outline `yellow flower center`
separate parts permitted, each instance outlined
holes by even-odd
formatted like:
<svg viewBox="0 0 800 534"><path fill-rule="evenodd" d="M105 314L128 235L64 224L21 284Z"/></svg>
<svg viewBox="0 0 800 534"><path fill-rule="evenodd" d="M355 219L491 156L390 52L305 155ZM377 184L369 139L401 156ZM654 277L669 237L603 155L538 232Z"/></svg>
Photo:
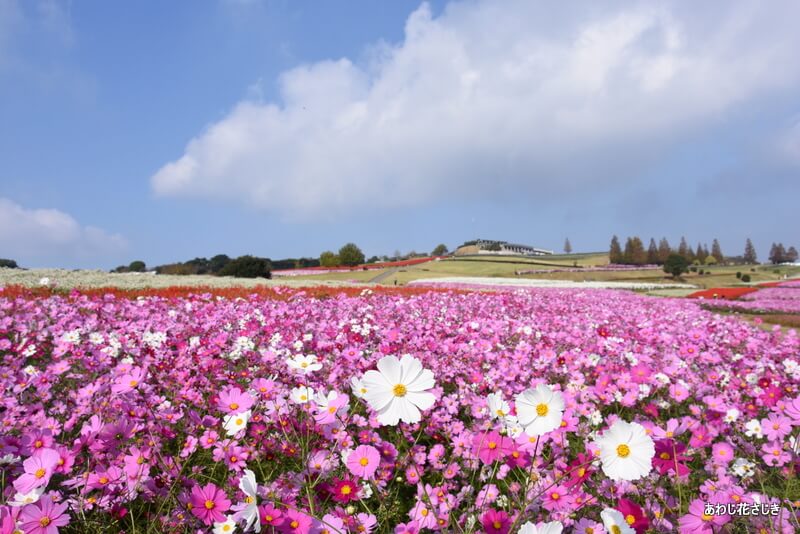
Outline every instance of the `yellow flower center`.
<svg viewBox="0 0 800 534"><path fill-rule="evenodd" d="M236 463L238 459L236 456L231 456L230 458L230 462L232 463Z"/></svg>
<svg viewBox="0 0 800 534"><path fill-rule="evenodd" d="M227 524L224 524L222 528L224 532L230 532L231 530L231 525Z"/></svg>
<svg viewBox="0 0 800 534"><path fill-rule="evenodd" d="M129 383L130 387L136 387L138 385L138 381L134 380L131 380Z"/></svg>
<svg viewBox="0 0 800 534"><path fill-rule="evenodd" d="M547 415L549 411L549 409L547 405L543 403L541 403L536 406L536 411L538 416L543 417Z"/></svg>
<svg viewBox="0 0 800 534"><path fill-rule="evenodd" d="M423 508L420 512L423 517L427 517L427 516L429 512L426 508Z"/></svg>
<svg viewBox="0 0 800 534"><path fill-rule="evenodd" d="M364 457L360 459L359 462L361 466L367 466L369 462L369 460L365 457Z"/></svg>
<svg viewBox="0 0 800 534"><path fill-rule="evenodd" d="M407 389L405 385L401 384L398 384L394 386L393 391L394 395L398 397L404 397L407 393Z"/></svg>
<svg viewBox="0 0 800 534"><path fill-rule="evenodd" d="M210 500L206 500L204 504L205 508L209 510L213 509L215 506L215 505L214 501Z"/></svg>
<svg viewBox="0 0 800 534"><path fill-rule="evenodd" d="M669 460L670 458L670 457L669 453L665 452L663 452L660 454L660 458L664 460Z"/></svg>
<svg viewBox="0 0 800 534"><path fill-rule="evenodd" d="M488 448L491 450L492 450L496 449L497 445L496 442L492 441L491 440L488 444Z"/></svg>
<svg viewBox="0 0 800 534"><path fill-rule="evenodd" d="M348 485L344 485L341 489L341 494L345 495L349 495L352 491L351 487Z"/></svg>
<svg viewBox="0 0 800 534"><path fill-rule="evenodd" d="M299 365L303 368L307 368L308 367L308 363L306 362L304 362Z"/></svg>
<svg viewBox="0 0 800 534"><path fill-rule="evenodd" d="M496 409L496 414L500 417L504 417L505 415L504 411L502 409L498 409L497 411Z"/></svg>
<svg viewBox="0 0 800 534"><path fill-rule="evenodd" d="M247 496L245 499L245 503L250 504L251 504L255 501L254 497L250 496Z"/></svg>
<svg viewBox="0 0 800 534"><path fill-rule="evenodd" d="M626 444L620 444L617 448L616 450L619 457L624 458L628 457L630 454L630 449L628 445Z"/></svg>
<svg viewBox="0 0 800 534"><path fill-rule="evenodd" d="M551 493L551 499L556 500L560 499L560 494L556 492L552 492L554 493Z"/></svg>
<svg viewBox="0 0 800 534"><path fill-rule="evenodd" d="M237 418L235 421L236 425L242 425L244 424L244 420L240 418Z"/></svg>
<svg viewBox="0 0 800 534"><path fill-rule="evenodd" d="M299 525L298 521L294 520L290 523L290 526L293 528L297 528Z"/></svg>
<svg viewBox="0 0 800 534"><path fill-rule="evenodd" d="M631 515L633 514L629 514L625 516L625 518L626 522L630 525L634 525L633 524L636 520L635 516Z"/></svg>
<svg viewBox="0 0 800 534"><path fill-rule="evenodd" d="M622 532L620 527L616 525L612 525L611 528L611 533L614 534L621 534L621 532Z"/></svg>
<svg viewBox="0 0 800 534"><path fill-rule="evenodd" d="M499 529L502 527L502 523L499 521L495 520L492 524L495 529Z"/></svg>
<svg viewBox="0 0 800 534"><path fill-rule="evenodd" d="M329 407L328 410L329 413L334 414L336 412L336 408L334 407Z"/></svg>
<svg viewBox="0 0 800 534"><path fill-rule="evenodd" d="M106 476L103 476L99 478L99 482L102 484L107 484L109 480Z"/></svg>
<svg viewBox="0 0 800 534"><path fill-rule="evenodd" d="M701 517L703 521L711 521L713 518L713 516L708 514L703 513Z"/></svg>
<svg viewBox="0 0 800 534"><path fill-rule="evenodd" d="M239 408L239 404L234 402L229 405L229 407L231 410L235 410Z"/></svg>
<svg viewBox="0 0 800 534"><path fill-rule="evenodd" d="M45 527L46 527L51 523L51 519L49 517L45 516L39 520L39 522L40 526Z"/></svg>
<svg viewBox="0 0 800 534"><path fill-rule="evenodd" d="M46 470L43 468L39 468L35 473L35 477L38 479L40 479L44 477L46 473Z"/></svg>
<svg viewBox="0 0 800 534"><path fill-rule="evenodd" d="M583 467L580 467L577 471L577 473L579 477L583 477L585 475L586 471L587 470Z"/></svg>

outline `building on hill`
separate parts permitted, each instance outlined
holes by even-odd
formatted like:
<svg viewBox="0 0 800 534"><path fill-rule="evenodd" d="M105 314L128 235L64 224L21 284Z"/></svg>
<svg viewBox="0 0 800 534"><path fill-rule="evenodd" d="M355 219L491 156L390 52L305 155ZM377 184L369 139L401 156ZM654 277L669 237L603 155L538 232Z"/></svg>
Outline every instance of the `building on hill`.
<svg viewBox="0 0 800 534"><path fill-rule="evenodd" d="M455 251L454 255L459 256L480 254L481 255L518 255L533 256L552 255L554 251L534 247L527 245L511 243L504 241L477 239L475 240L466 242Z"/></svg>

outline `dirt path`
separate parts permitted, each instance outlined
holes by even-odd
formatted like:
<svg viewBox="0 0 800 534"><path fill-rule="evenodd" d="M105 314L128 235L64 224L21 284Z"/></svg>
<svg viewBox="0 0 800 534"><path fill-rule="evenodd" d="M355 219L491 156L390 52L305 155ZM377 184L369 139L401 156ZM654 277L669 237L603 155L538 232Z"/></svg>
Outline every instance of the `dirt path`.
<svg viewBox="0 0 800 534"><path fill-rule="evenodd" d="M380 283L387 278L397 273L400 269L400 267L396 267L386 271L367 281L367 283Z"/></svg>

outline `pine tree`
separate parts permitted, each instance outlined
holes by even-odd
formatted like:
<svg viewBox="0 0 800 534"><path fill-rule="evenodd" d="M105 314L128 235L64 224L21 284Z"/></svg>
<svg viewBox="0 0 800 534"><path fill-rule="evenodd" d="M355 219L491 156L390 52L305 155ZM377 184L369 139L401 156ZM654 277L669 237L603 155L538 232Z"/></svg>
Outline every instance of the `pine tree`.
<svg viewBox="0 0 800 534"><path fill-rule="evenodd" d="M618 264L622 263L623 259L623 253L617 236L615 234L612 238L609 251L609 259L610 263L614 264Z"/></svg>
<svg viewBox="0 0 800 534"><path fill-rule="evenodd" d="M629 265L633 263L633 241L631 237L626 238L626 244L624 250L622 263Z"/></svg>
<svg viewBox="0 0 800 534"><path fill-rule="evenodd" d="M654 238L651 238L649 244L647 254L647 263L653 265L659 263L659 251Z"/></svg>
<svg viewBox="0 0 800 534"><path fill-rule="evenodd" d="M694 256L694 258L700 262L700 263L704 263L706 255L707 255L705 250L702 245L698 243Z"/></svg>
<svg viewBox="0 0 800 534"><path fill-rule="evenodd" d="M566 254L570 254L572 251L572 247L569 238L566 238L564 245L564 251Z"/></svg>
<svg viewBox="0 0 800 534"><path fill-rule="evenodd" d="M672 251L668 241L666 238L662 238L659 244L658 255L658 259L657 263L663 265L667 258L668 258Z"/></svg>
<svg viewBox="0 0 800 534"><path fill-rule="evenodd" d="M745 264L753 264L757 263L757 256L755 248L750 238L747 238L743 257Z"/></svg>
<svg viewBox="0 0 800 534"><path fill-rule="evenodd" d="M636 265L643 265L647 263L647 253L644 247L642 240L637 235L630 239L631 245L630 263Z"/></svg>
<svg viewBox="0 0 800 534"><path fill-rule="evenodd" d="M712 244L711 254L716 260L719 265L724 261L724 256L722 252L721 247L717 239L715 238Z"/></svg>
<svg viewBox="0 0 800 534"><path fill-rule="evenodd" d="M681 237L680 244L677 251L678 255L682 256L691 262L691 251L686 241L685 237Z"/></svg>
<svg viewBox="0 0 800 534"><path fill-rule="evenodd" d="M779 263L778 258L779 260L779 256L777 244L774 241L771 246L768 258L771 263L775 264Z"/></svg>

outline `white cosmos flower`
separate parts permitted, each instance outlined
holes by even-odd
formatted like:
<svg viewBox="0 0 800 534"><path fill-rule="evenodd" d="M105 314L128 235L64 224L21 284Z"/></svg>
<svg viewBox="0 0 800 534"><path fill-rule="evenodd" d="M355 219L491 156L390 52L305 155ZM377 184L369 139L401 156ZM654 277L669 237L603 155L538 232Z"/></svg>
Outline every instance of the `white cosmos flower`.
<svg viewBox="0 0 800 534"><path fill-rule="evenodd" d="M314 355L308 355L298 354L291 358L287 358L286 361L287 365L294 370L296 370L306 374L316 371L322 368L322 364L318 363L317 357Z"/></svg>
<svg viewBox="0 0 800 534"><path fill-rule="evenodd" d="M315 395L313 388L305 386L299 386L291 390L291 397L294 402L298 404L305 404L312 400Z"/></svg>
<svg viewBox="0 0 800 534"><path fill-rule="evenodd" d="M612 480L636 480L649 474L652 468L652 459L655 455L654 442L639 423L628 423L618 419L602 436L596 440L596 444L600 451L603 472Z"/></svg>
<svg viewBox="0 0 800 534"><path fill-rule="evenodd" d="M606 531L612 534L636 534L636 532L626 521L621 512L611 508L606 508L600 513Z"/></svg>
<svg viewBox="0 0 800 534"><path fill-rule="evenodd" d="M367 391L366 387L364 385L362 380L356 377L352 377L350 382L352 391L354 395L358 398L363 398Z"/></svg>
<svg viewBox="0 0 800 534"><path fill-rule="evenodd" d="M753 419L746 423L745 426L746 431L745 432L746 436L751 437L755 437L759 439L763 438L762 428L759 420Z"/></svg>
<svg viewBox="0 0 800 534"><path fill-rule="evenodd" d="M222 522L215 522L213 526L213 534L230 534L236 531L236 525L234 521L230 516L226 516L226 521Z"/></svg>
<svg viewBox="0 0 800 534"><path fill-rule="evenodd" d="M384 425L396 425L400 421L408 423L418 423L421 418L420 410L426 410L432 406L435 401L434 395L428 391L435 385L433 372L423 368L419 360L409 355L405 355L399 360L394 356L384 356L377 364L378 370L366 371L361 383L368 389L364 397L373 410L378 413L378 422Z"/></svg>
<svg viewBox="0 0 800 534"><path fill-rule="evenodd" d="M525 429L526 434L530 436L540 436L560 427L565 406L563 398L560 392L554 390L548 385L540 384L534 389L530 388L516 396L516 412L520 423Z"/></svg>
<svg viewBox="0 0 800 534"><path fill-rule="evenodd" d="M506 417L510 412L510 406L503 398L502 393L498 391L487 395L487 403L489 410L489 415L492 420Z"/></svg>
<svg viewBox="0 0 800 534"><path fill-rule="evenodd" d="M237 506L238 512L232 517L236 521L244 521L245 525L243 529L246 533L252 526L258 534L261 530L257 499L257 484L254 472L245 468L244 473L239 483L239 488L246 496L243 504Z"/></svg>
<svg viewBox="0 0 800 534"><path fill-rule="evenodd" d="M517 534L561 534L563 527L562 523L558 521L553 521L553 522L534 524L530 522L523 524Z"/></svg>
<svg viewBox="0 0 800 534"><path fill-rule="evenodd" d="M21 507L38 502L41 496L44 492L46 488L44 486L34 489L28 493L24 494L17 492L14 496L12 500L8 502L8 505L14 507Z"/></svg>
<svg viewBox="0 0 800 534"><path fill-rule="evenodd" d="M241 413L226 415L223 420L223 426L225 429L228 436L233 436L246 427L251 415L251 409Z"/></svg>

